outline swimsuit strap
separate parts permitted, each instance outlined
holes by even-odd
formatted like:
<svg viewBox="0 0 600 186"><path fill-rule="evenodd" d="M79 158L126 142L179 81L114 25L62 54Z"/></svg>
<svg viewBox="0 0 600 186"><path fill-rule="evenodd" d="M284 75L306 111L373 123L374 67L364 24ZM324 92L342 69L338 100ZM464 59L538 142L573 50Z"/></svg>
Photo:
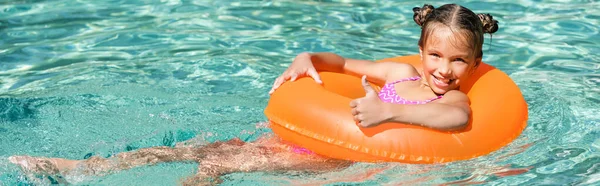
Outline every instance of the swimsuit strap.
<svg viewBox="0 0 600 186"><path fill-rule="evenodd" d="M419 76L412 76L414 77L410 77L397 80L390 83L387 84L394 84L407 81L415 81L421 79L421 77Z"/></svg>
<svg viewBox="0 0 600 186"><path fill-rule="evenodd" d="M411 77L405 78L388 83L382 88L379 94L380 99L381 99L385 102L397 103L402 104L423 104L428 103L434 101L443 97L442 95L436 96L436 97L424 100L407 100L397 95L395 89L393 85L397 83L408 81L414 81L419 80L422 78L419 76L415 76Z"/></svg>
<svg viewBox="0 0 600 186"><path fill-rule="evenodd" d="M441 98L444 96L440 95L439 96L425 100L422 102L428 103Z"/></svg>

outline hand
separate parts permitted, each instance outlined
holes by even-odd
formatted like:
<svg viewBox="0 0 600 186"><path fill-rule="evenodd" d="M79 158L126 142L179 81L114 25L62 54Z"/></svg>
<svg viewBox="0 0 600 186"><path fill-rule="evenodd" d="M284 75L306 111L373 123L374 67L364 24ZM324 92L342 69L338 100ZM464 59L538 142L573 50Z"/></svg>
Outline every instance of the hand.
<svg viewBox="0 0 600 186"><path fill-rule="evenodd" d="M350 106L352 109L352 114L354 118L358 123L359 126L364 127L369 127L377 125L383 123L386 119L384 112L385 111L383 102L380 99L377 92L374 90L366 80L366 76L362 76L362 84L365 90L366 94L364 97L356 99L350 102Z"/></svg>
<svg viewBox="0 0 600 186"><path fill-rule="evenodd" d="M312 77L317 83L322 84L320 77L312 63L310 54L306 53L301 53L296 57L292 63L284 73L276 79L271 90L270 89L269 94L271 94L283 83L288 80L294 81L298 78L306 76Z"/></svg>

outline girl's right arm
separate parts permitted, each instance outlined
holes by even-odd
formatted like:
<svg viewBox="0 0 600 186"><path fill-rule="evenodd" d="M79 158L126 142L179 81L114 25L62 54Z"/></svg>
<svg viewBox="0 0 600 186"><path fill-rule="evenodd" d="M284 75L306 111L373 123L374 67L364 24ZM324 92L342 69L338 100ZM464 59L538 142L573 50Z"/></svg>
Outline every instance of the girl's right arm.
<svg viewBox="0 0 600 186"><path fill-rule="evenodd" d="M276 79L269 94L273 93L278 87L286 81L289 80L293 81L300 77L306 76L310 76L318 83L322 83L318 74L318 72L326 71L331 72L342 73L359 77L366 75L369 81L383 84L388 78L389 71L403 71L410 72L415 70L410 64L385 62L381 63L376 63L372 61L364 60L350 59L344 58L336 54L330 53L307 53L305 52L298 55L284 73Z"/></svg>

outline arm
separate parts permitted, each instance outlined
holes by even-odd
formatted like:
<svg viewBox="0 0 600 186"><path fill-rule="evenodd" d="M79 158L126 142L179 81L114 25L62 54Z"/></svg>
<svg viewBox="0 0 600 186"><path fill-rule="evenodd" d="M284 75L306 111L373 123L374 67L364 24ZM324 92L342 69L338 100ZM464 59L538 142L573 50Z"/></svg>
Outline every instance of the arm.
<svg viewBox="0 0 600 186"><path fill-rule="evenodd" d="M464 93L457 91L449 91L443 98L437 101L426 104L408 105L385 103L386 122L399 122L423 126L434 129L447 131L463 129L468 124L471 111L468 98Z"/></svg>
<svg viewBox="0 0 600 186"><path fill-rule="evenodd" d="M366 75L369 79L369 81L375 82L383 84L388 78L391 71L400 72L405 71L408 73L413 71L416 72L412 66L408 64L389 62L385 62L377 63L372 61L344 58L336 54L330 53L305 53L298 55L306 55L310 57L310 60L315 68L318 72L325 71L342 73L359 77Z"/></svg>
<svg viewBox="0 0 600 186"><path fill-rule="evenodd" d="M325 71L348 74L348 75L361 76L366 75L369 77L369 81L381 84L385 83L391 71L396 72L393 74L406 74L407 76L416 71L410 64L388 62L376 63L371 61L365 60L348 59L332 53L309 53L305 52L299 54L285 72L277 78L275 80L269 94L272 94L280 85L289 80L294 81L299 77L306 76L310 76L318 83L322 83L318 74L319 71Z"/></svg>

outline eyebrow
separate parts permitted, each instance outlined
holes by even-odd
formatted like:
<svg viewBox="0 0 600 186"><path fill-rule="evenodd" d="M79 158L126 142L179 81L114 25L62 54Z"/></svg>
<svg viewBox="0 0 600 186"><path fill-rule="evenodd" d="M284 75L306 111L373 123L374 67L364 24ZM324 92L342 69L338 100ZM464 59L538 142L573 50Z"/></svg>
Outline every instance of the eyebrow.
<svg viewBox="0 0 600 186"><path fill-rule="evenodd" d="M468 58L470 56L469 53L459 53L459 54L451 56L453 58ZM440 53L442 52L438 52L440 51L434 48L429 48L425 51L430 52L436 53Z"/></svg>

